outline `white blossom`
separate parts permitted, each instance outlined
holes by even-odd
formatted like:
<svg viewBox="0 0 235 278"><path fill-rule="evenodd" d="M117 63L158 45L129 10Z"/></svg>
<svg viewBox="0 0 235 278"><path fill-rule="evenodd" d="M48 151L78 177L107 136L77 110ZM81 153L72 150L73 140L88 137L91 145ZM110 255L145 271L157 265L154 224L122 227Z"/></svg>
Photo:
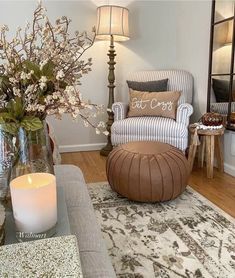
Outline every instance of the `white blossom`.
<svg viewBox="0 0 235 278"><path fill-rule="evenodd" d="M48 63L48 59L46 59L44 60L39 63L40 69L41 70L42 70L44 66Z"/></svg>
<svg viewBox="0 0 235 278"><path fill-rule="evenodd" d="M61 96L59 99L60 103L64 103L65 102L65 98Z"/></svg>
<svg viewBox="0 0 235 278"><path fill-rule="evenodd" d="M45 89L47 85L46 86L47 78L46 76L42 76L39 81L40 81L39 85L41 90L44 90Z"/></svg>
<svg viewBox="0 0 235 278"><path fill-rule="evenodd" d="M59 80L63 79L65 75L63 71L64 70L60 70L57 72L56 79Z"/></svg>
<svg viewBox="0 0 235 278"><path fill-rule="evenodd" d="M62 107L59 107L58 110L59 114L64 114L66 111L66 109Z"/></svg>
<svg viewBox="0 0 235 278"><path fill-rule="evenodd" d="M17 79L13 77L12 77L8 79L10 80L9 81L14 84L18 83Z"/></svg>
<svg viewBox="0 0 235 278"><path fill-rule="evenodd" d="M31 79L33 74L34 74L34 71L32 70L26 75L26 79Z"/></svg>
<svg viewBox="0 0 235 278"><path fill-rule="evenodd" d="M41 83L46 83L47 81L47 77L46 76L42 76L40 80Z"/></svg>
<svg viewBox="0 0 235 278"><path fill-rule="evenodd" d="M27 95L33 92L35 90L33 89L37 89L37 86L33 85L29 85L25 91L26 96Z"/></svg>
<svg viewBox="0 0 235 278"><path fill-rule="evenodd" d="M45 108L45 106L43 105L38 104L36 107L37 111L42 112L44 112Z"/></svg>
<svg viewBox="0 0 235 278"><path fill-rule="evenodd" d="M13 87L13 93L16 97L20 97L21 95L21 90L19 88Z"/></svg>
<svg viewBox="0 0 235 278"><path fill-rule="evenodd" d="M26 80L27 78L27 74L25 72L21 72L20 78L23 80Z"/></svg>
<svg viewBox="0 0 235 278"><path fill-rule="evenodd" d="M42 83L42 81L39 85L41 90L44 90L46 87L46 83Z"/></svg>

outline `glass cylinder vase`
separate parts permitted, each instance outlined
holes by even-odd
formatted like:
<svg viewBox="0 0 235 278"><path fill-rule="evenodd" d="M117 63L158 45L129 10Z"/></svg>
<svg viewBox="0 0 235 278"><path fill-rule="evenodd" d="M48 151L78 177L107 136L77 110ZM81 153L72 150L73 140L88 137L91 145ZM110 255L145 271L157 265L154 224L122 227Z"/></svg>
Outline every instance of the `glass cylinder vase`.
<svg viewBox="0 0 235 278"><path fill-rule="evenodd" d="M54 174L53 161L52 154L48 132L47 126L45 120L43 123L43 128L35 131L26 131L24 128L20 127L17 134L16 139L16 152L15 161L12 170L11 179L27 174L32 173L49 173Z"/></svg>

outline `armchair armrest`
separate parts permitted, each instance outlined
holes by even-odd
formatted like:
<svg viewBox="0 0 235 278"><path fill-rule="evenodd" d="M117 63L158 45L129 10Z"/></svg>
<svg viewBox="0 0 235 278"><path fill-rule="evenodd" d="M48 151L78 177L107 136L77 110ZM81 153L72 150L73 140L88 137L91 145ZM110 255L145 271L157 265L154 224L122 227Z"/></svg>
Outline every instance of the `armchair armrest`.
<svg viewBox="0 0 235 278"><path fill-rule="evenodd" d="M127 115L128 108L128 104L120 102L117 102L112 105L112 110L114 114L114 121L121 120L125 119Z"/></svg>
<svg viewBox="0 0 235 278"><path fill-rule="evenodd" d="M192 105L187 103L183 103L178 106L177 111L176 122L181 123L187 126L189 125L189 118L192 114L193 113L193 109Z"/></svg>

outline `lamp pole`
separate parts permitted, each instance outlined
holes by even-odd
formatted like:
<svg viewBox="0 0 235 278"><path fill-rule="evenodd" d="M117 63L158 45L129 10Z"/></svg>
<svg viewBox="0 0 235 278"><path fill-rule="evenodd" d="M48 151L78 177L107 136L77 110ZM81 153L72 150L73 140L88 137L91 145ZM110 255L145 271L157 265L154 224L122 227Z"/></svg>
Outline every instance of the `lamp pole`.
<svg viewBox="0 0 235 278"><path fill-rule="evenodd" d="M114 86L115 78L115 73L114 73L116 61L115 63L115 57L116 55L114 47L114 38L112 34L110 37L110 46L108 54L109 60L108 62L109 68L108 80L109 82L108 86L109 90L109 95L108 104L107 108L108 120L106 123L106 128L109 133L107 137L107 143L105 147L101 149L100 154L103 156L108 156L108 154L112 151L113 147L111 141L111 127L114 121L114 115L112 111L112 106L114 102L114 92L115 84Z"/></svg>

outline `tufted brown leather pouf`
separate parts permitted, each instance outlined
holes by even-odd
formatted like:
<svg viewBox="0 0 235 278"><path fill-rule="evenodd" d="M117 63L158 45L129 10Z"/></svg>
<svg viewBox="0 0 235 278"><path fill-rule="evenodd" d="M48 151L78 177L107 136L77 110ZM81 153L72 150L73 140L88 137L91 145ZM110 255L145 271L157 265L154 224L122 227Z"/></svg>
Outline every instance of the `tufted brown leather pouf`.
<svg viewBox="0 0 235 278"><path fill-rule="evenodd" d="M109 183L113 190L126 197L131 200L146 202L168 201L175 198L181 194L185 190L190 172L188 162L182 151L168 144L150 141L142 141L138 142L130 142L116 147L108 156L106 167L107 176Z"/></svg>

